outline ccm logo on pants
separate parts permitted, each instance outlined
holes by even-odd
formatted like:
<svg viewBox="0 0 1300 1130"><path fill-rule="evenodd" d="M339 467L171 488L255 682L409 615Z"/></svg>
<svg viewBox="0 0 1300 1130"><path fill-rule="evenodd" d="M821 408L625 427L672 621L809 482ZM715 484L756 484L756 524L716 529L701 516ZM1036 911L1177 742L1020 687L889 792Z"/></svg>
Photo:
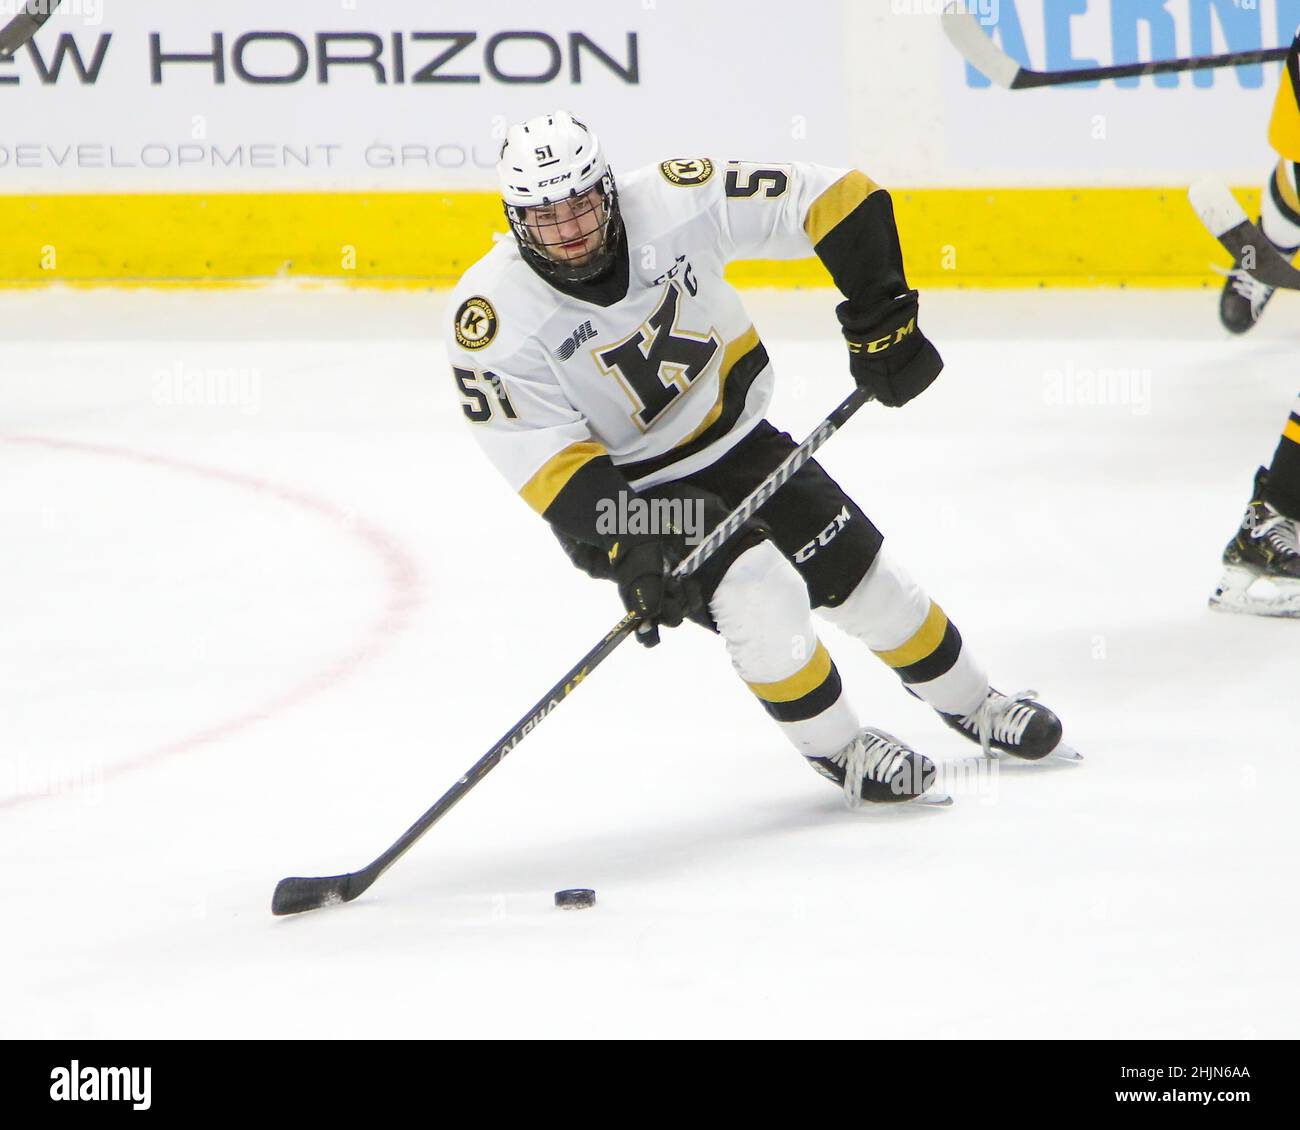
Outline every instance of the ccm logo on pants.
<svg viewBox="0 0 1300 1130"><path fill-rule="evenodd" d="M830 543L834 538L850 521L850 515L846 505L819 534L796 552L793 557L796 562L802 563L812 558L820 548Z"/></svg>

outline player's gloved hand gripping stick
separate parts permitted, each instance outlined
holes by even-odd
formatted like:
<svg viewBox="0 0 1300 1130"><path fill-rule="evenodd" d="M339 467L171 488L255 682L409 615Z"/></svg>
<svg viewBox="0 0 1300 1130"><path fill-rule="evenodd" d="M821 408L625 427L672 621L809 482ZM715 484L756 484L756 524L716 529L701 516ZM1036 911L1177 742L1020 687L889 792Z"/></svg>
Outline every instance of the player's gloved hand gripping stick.
<svg viewBox="0 0 1300 1130"><path fill-rule="evenodd" d="M640 625L640 615L631 611L545 694L536 704L383 854L358 872L320 878L289 877L278 882L272 901L272 914L288 915L356 899L488 773ZM860 386L830 413L806 439L673 569L673 576L686 577L698 570L776 491L780 489L847 420L873 396Z"/></svg>

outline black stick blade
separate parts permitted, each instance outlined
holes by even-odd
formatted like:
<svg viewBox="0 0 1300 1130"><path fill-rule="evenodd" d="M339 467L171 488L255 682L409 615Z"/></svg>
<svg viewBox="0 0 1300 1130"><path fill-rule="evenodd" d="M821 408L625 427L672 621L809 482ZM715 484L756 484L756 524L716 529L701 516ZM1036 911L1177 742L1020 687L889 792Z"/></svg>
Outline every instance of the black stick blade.
<svg viewBox="0 0 1300 1130"><path fill-rule="evenodd" d="M272 900L272 914L279 916L291 915L350 901L359 895L368 885L355 883L353 873L343 875L311 878L299 877L283 878L277 885Z"/></svg>
<svg viewBox="0 0 1300 1130"><path fill-rule="evenodd" d="M29 41L51 16L61 0L53 0L43 12L38 8L32 12L30 3L6 25L0 29L0 59L10 59L18 49Z"/></svg>

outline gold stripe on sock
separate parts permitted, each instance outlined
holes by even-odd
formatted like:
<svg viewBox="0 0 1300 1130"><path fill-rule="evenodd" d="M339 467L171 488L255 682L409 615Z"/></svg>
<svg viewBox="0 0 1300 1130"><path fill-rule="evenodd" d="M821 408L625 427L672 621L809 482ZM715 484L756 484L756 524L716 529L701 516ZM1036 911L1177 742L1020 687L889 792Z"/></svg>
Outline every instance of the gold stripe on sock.
<svg viewBox="0 0 1300 1130"><path fill-rule="evenodd" d="M927 657L937 649L943 640L948 624L947 617L937 603L931 601L929 611L925 620L916 633L900 646L886 651L876 651L875 654L888 665L895 668L906 667Z"/></svg>
<svg viewBox="0 0 1300 1130"><path fill-rule="evenodd" d="M777 703L790 702L803 697L821 685L832 671L832 664L829 654L822 643L818 641L817 648L808 663L794 674L784 679L768 683L747 683L752 692L763 701Z"/></svg>

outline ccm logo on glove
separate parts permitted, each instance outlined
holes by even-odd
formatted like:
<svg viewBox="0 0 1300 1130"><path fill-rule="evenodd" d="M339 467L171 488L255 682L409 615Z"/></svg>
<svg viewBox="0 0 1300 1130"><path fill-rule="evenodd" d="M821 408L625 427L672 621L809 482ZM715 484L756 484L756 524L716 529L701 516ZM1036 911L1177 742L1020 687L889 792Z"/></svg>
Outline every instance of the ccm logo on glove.
<svg viewBox="0 0 1300 1130"><path fill-rule="evenodd" d="M919 297L914 289L864 311L857 309L848 301L840 303L836 311L842 326L850 356L850 370L857 384L868 391L882 404L893 407L901 406L925 390L942 371L943 363L937 351L918 326Z"/></svg>
<svg viewBox="0 0 1300 1130"><path fill-rule="evenodd" d="M882 352L901 342L910 334L917 331L916 317L914 317L905 325L900 327L895 331L873 341L863 342L848 340L848 348L851 355L864 352L874 354Z"/></svg>

